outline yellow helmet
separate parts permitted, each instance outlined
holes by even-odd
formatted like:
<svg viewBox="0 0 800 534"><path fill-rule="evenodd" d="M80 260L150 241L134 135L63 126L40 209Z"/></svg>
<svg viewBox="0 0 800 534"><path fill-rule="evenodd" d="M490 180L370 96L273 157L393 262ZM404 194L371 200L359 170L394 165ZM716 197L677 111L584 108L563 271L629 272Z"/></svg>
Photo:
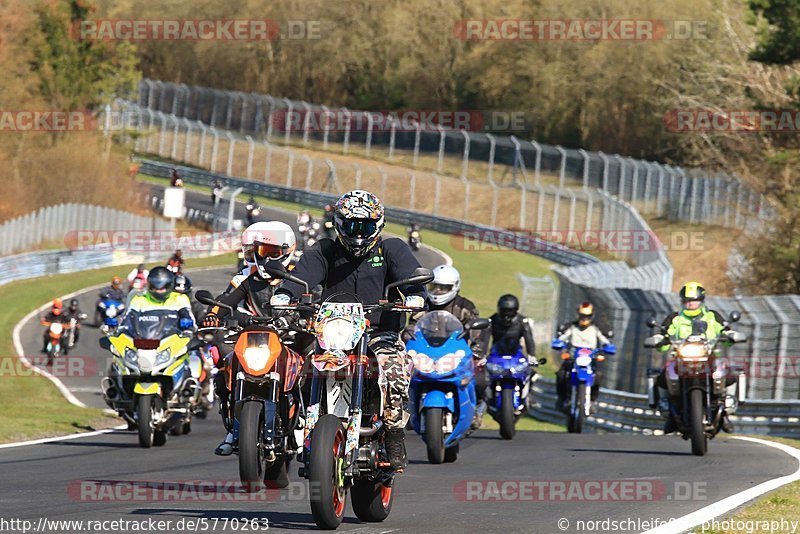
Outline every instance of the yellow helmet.
<svg viewBox="0 0 800 534"><path fill-rule="evenodd" d="M693 310L687 309L686 304L687 302L696 301L704 302L706 294L704 287L698 282L687 282L680 290L680 296L683 307L683 312L685 316L694 317L700 315L702 312L702 306L699 307Z"/></svg>

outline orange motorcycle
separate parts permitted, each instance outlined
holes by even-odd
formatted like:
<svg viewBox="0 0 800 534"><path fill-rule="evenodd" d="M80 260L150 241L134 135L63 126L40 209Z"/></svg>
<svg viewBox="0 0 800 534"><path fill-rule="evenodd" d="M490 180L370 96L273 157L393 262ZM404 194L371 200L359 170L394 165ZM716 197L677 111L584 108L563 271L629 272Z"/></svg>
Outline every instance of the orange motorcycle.
<svg viewBox="0 0 800 534"><path fill-rule="evenodd" d="M299 385L304 358L281 339L288 336L288 327L271 317L250 316L244 325L230 319L224 327L198 329L200 335L222 330L226 344L234 344L233 352L226 358L228 363L223 370L231 398L230 429L238 446L234 451L238 454L240 478L247 491L258 491L264 481L281 488L288 486L288 465L300 446L294 433L302 428L304 410ZM198 291L195 298L201 303L225 308L233 312L232 308L214 300L208 291Z"/></svg>

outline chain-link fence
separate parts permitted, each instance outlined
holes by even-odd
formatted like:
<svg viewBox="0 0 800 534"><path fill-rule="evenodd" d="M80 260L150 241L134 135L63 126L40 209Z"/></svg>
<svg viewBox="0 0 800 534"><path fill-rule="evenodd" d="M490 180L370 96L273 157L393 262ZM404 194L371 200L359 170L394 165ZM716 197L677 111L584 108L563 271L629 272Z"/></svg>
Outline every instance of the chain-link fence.
<svg viewBox="0 0 800 534"><path fill-rule="evenodd" d="M79 204L60 204L50 206L6 222L0 226L0 257L17 251L28 250L41 246L49 246L62 247L66 245L81 246L80 240L84 237L90 237L92 242L96 241L93 236L81 236L80 231L101 231L105 232L124 231L128 232L162 230L170 229L169 222L161 219L145 217L128 212L100 206Z"/></svg>
<svg viewBox="0 0 800 534"><path fill-rule="evenodd" d="M518 272L518 277L523 289L520 299L520 311L526 316L532 319L534 324L533 333L538 355L543 355L552 338L552 333L556 327L554 321L556 316L558 289L553 279L549 277L530 277Z"/></svg>
<svg viewBox="0 0 800 534"><path fill-rule="evenodd" d="M414 121L401 121L388 114L334 108L262 94L227 91L143 79L140 85L139 104L144 107L256 138L277 145L293 145L374 159L459 178L463 181L490 184L507 179L516 183L520 168L528 169L532 175L525 185L539 187L550 185L591 190L598 188L632 204L640 212L676 220L740 228L774 216L774 211L763 196L748 188L737 178L624 157L547 145L510 136L493 135L464 130L451 130Z"/></svg>

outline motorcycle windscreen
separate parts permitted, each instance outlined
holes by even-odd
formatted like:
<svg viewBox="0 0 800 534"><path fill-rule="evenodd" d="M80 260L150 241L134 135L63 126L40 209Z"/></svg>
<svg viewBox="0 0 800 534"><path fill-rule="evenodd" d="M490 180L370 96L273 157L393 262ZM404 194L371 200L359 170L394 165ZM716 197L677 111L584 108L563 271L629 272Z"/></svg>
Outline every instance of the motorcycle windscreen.
<svg viewBox="0 0 800 534"><path fill-rule="evenodd" d="M460 321L452 314L443 310L437 310L425 314L415 327L415 336L424 338L430 346L437 347L442 346L448 339L463 332L463 327Z"/></svg>
<svg viewBox="0 0 800 534"><path fill-rule="evenodd" d="M153 310L144 312L136 311L130 311L125 318L124 326L130 329L129 335L135 339L162 339L171 335L181 333L179 326L179 318L177 312L172 310Z"/></svg>

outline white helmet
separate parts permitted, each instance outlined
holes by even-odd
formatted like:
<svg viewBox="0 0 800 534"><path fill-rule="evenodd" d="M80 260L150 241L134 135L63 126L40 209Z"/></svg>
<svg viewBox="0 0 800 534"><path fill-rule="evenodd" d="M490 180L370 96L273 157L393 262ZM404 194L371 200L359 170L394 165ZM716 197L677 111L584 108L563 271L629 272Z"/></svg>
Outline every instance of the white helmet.
<svg viewBox="0 0 800 534"><path fill-rule="evenodd" d="M265 264L271 261L279 261L287 267L296 248L296 240L294 232L288 224L277 221L269 222L259 222L249 226L244 232L242 238L243 248L247 242L252 247L254 262L260 276L265 279L270 278L264 269Z"/></svg>
<svg viewBox="0 0 800 534"><path fill-rule="evenodd" d="M428 298L431 303L435 305L443 305L454 299L458 293L460 288L460 274L458 270L451 266L447 265L441 265L433 268L434 280L428 284Z"/></svg>

